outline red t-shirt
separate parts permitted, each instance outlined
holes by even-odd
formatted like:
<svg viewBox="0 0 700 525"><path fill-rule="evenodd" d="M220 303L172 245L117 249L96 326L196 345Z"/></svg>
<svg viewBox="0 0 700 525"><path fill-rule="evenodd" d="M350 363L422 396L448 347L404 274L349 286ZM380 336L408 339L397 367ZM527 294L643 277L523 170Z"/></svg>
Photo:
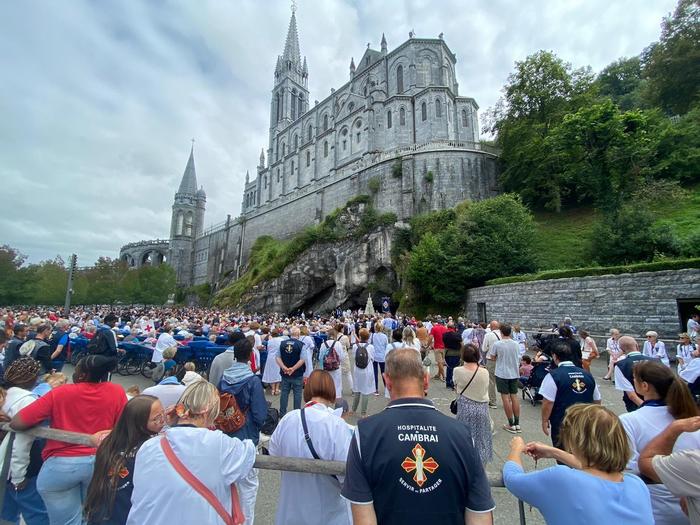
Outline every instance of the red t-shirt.
<svg viewBox="0 0 700 525"><path fill-rule="evenodd" d="M431 330L431 334L434 339L434 348L439 349L445 349L443 338L443 334L447 331L447 326L440 324L434 324Z"/></svg>
<svg viewBox="0 0 700 525"><path fill-rule="evenodd" d="M117 421L127 400L126 395L122 387L111 382L91 383L87 382L60 386L52 390L19 412L18 416L24 424L34 426L48 419L52 428L90 434L103 430L112 429ZM95 455L95 448L48 439L41 455L44 460L52 456L69 457Z"/></svg>

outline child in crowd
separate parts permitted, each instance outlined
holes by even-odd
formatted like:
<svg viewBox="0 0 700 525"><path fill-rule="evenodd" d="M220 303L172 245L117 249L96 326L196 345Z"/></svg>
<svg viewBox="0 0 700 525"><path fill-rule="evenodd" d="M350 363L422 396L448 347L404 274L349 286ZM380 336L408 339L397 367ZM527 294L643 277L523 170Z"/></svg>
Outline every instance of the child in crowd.
<svg viewBox="0 0 700 525"><path fill-rule="evenodd" d="M528 355L524 355L521 357L519 371L520 377L520 381L523 386L526 384L531 374L533 367L532 363L532 359Z"/></svg>
<svg viewBox="0 0 700 525"><path fill-rule="evenodd" d="M67 376L60 372L53 372L55 373L46 374L40 378L39 384L33 389L33 393L39 397L43 396L53 389L67 383Z"/></svg>
<svg viewBox="0 0 700 525"><path fill-rule="evenodd" d="M127 399L131 399L141 394L140 389L138 385L133 385L128 388L127 388L125 392L126 392Z"/></svg>

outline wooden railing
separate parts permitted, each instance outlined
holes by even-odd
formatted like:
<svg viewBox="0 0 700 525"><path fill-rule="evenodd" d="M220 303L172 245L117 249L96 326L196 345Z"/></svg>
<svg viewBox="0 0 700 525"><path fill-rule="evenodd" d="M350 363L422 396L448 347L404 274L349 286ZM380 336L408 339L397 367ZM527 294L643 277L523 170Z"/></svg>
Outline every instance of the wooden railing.
<svg viewBox="0 0 700 525"><path fill-rule="evenodd" d="M254 467L259 469L327 475L345 476L345 462L264 455L257 455ZM7 480L11 461L11 456L15 435L21 433L40 438L93 447L94 443L92 435L38 426L19 433L9 427L9 423L0 424L0 429L9 433L9 441L2 462L2 467L0 471L0 479ZM494 488L505 488L501 475L488 475L489 485ZM520 525L525 525L525 514L523 501L518 500ZM3 507L7 483L0 483L0 508Z"/></svg>

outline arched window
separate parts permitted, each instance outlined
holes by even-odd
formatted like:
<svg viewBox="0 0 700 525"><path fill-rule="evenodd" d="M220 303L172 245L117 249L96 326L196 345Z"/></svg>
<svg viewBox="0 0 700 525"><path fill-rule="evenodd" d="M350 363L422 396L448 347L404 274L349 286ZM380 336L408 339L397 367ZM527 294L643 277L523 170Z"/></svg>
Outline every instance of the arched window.
<svg viewBox="0 0 700 525"><path fill-rule="evenodd" d="M462 125L463 127L467 127L468 125L468 119L466 110L462 110Z"/></svg>
<svg viewBox="0 0 700 525"><path fill-rule="evenodd" d="M296 114L297 106L296 102L297 98L297 94L295 89L293 89L291 93L291 119L294 120L296 119Z"/></svg>
<svg viewBox="0 0 700 525"><path fill-rule="evenodd" d="M344 128L341 133L342 137L343 137L342 144L343 151L346 151L347 149L347 141L348 129L346 128Z"/></svg>
<svg viewBox="0 0 700 525"><path fill-rule="evenodd" d="M448 121L451 122L452 120L452 108L451 103L448 99L447 109Z"/></svg>
<svg viewBox="0 0 700 525"><path fill-rule="evenodd" d="M291 163L291 170L290 172L293 176L294 172L295 164L293 160Z"/></svg>
<svg viewBox="0 0 700 525"><path fill-rule="evenodd" d="M175 234L178 235L182 235L183 232L184 220L183 212L178 212L176 219L176 229Z"/></svg>
<svg viewBox="0 0 700 525"><path fill-rule="evenodd" d="M422 121L428 120L427 119L427 107L426 102L422 102L421 107L421 117Z"/></svg>
<svg viewBox="0 0 700 525"><path fill-rule="evenodd" d="M267 189L268 183L268 179L267 175L265 175L263 180L264 184L264 189Z"/></svg>
<svg viewBox="0 0 700 525"><path fill-rule="evenodd" d="M312 139L312 127L310 124L308 127L308 139L306 140L311 141Z"/></svg>
<svg viewBox="0 0 700 525"><path fill-rule="evenodd" d="M387 127L388 129L392 127L392 114L390 110L387 113Z"/></svg>
<svg viewBox="0 0 700 525"><path fill-rule="evenodd" d="M327 131L328 129L328 116L326 113L323 118L323 131Z"/></svg>
<svg viewBox="0 0 700 525"><path fill-rule="evenodd" d="M301 94L299 95L298 106L298 116L301 117L303 113L303 95Z"/></svg>
<svg viewBox="0 0 700 525"><path fill-rule="evenodd" d="M191 236L193 232L193 216L192 212L188 212L185 218L184 233L185 236Z"/></svg>
<svg viewBox="0 0 700 525"><path fill-rule="evenodd" d="M365 97L367 96L368 88L367 90L367 85L365 85L363 91Z"/></svg>
<svg viewBox="0 0 700 525"><path fill-rule="evenodd" d="M441 118L442 116L442 104L440 100L438 99L436 99L435 104L435 110L436 118Z"/></svg>
<svg viewBox="0 0 700 525"><path fill-rule="evenodd" d="M329 150L328 146L328 142L326 141L324 141L324 147L323 145L324 153L324 157L327 157L328 155L328 150Z"/></svg>
<svg viewBox="0 0 700 525"><path fill-rule="evenodd" d="M281 182L280 181L280 170L278 167L277 171L277 175L276 180L277 178L277 183Z"/></svg>
<svg viewBox="0 0 700 525"><path fill-rule="evenodd" d="M308 167L310 166L310 162L311 158L310 155L310 151L307 151L306 154L306 166Z"/></svg>
<svg viewBox="0 0 700 525"><path fill-rule="evenodd" d="M348 112L352 112L354 109L354 102L350 102L348 106Z"/></svg>
<svg viewBox="0 0 700 525"><path fill-rule="evenodd" d="M284 143L282 143L282 156L284 157L286 154L286 144Z"/></svg>
<svg viewBox="0 0 700 525"><path fill-rule="evenodd" d="M404 90L403 73L403 69L402 65L399 65L396 72L397 92L397 93L401 94Z"/></svg>
<svg viewBox="0 0 700 525"><path fill-rule="evenodd" d="M295 134L294 137L293 142L294 140L294 150L295 152L298 148L298 135Z"/></svg>
<svg viewBox="0 0 700 525"><path fill-rule="evenodd" d="M280 93L276 93L276 121L282 120L281 119L281 100Z"/></svg>
<svg viewBox="0 0 700 525"><path fill-rule="evenodd" d="M405 125L405 110L402 106L400 109L400 125L403 126Z"/></svg>

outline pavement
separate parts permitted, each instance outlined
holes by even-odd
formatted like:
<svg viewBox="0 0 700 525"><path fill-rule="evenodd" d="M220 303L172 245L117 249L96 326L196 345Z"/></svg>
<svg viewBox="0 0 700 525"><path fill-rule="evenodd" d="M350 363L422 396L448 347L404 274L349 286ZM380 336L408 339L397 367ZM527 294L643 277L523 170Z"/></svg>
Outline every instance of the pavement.
<svg viewBox="0 0 700 525"><path fill-rule="evenodd" d="M259 487L256 508L255 525L273 525L277 507L280 479L280 472L259 470ZM501 428L506 421L499 398L498 402L499 408L490 410L495 432L493 437L494 461L487 465L486 469L489 474L498 475L510 449L510 441L514 436ZM600 388L604 405L618 414L625 412L620 392L614 389L612 382L600 379L606 372L607 355L592 363L592 372ZM495 501L494 522L498 525L519 524L519 517L517 501L505 488L493 488L492 494ZM540 404L533 406L527 401L521 404L521 416L520 423L523 431L521 435L525 441L541 441L549 444L549 438L542 433L540 421ZM456 395L446 388L444 383L432 379L428 395L442 412L451 416L449 405ZM142 390L154 383L140 375L124 377L114 374L113 381L127 388L132 385L138 385ZM382 396L370 396L368 413L372 414L382 411L388 401ZM526 504L525 511L527 524L545 524L541 514L535 509L530 509ZM279 396L266 395L273 407L279 407ZM534 470L535 466L532 460L525 458L524 463L526 470ZM537 464L540 469L553 465L553 461L543 460ZM352 401L350 392L344 392L344 397L350 404ZM347 421L351 424L356 424L356 418L352 417ZM67 367L66 373L72 373L72 369ZM384 389L380 382L380 393ZM292 401L290 396L290 410Z"/></svg>

